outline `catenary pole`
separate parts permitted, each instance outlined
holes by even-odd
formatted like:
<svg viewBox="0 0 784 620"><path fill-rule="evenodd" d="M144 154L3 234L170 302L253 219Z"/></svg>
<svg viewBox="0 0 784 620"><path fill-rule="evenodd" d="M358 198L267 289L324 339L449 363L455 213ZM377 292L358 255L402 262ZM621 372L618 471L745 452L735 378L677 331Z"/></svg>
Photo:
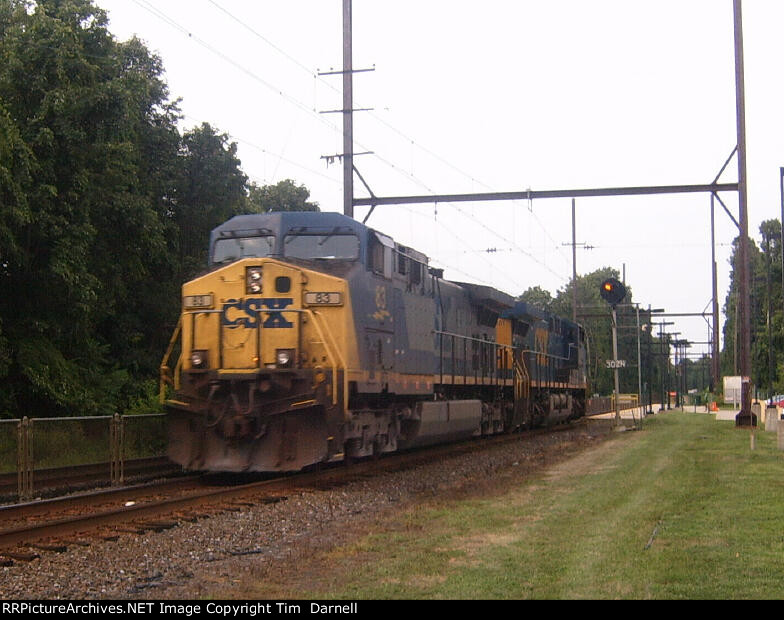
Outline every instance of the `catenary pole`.
<svg viewBox="0 0 784 620"><path fill-rule="evenodd" d="M342 6L343 10L343 125L343 166L344 214L353 218L354 195L353 188L353 77L352 44L352 0L343 0Z"/></svg>
<svg viewBox="0 0 784 620"><path fill-rule="evenodd" d="M746 170L745 89L742 20L742 0L733 0L734 21L736 99L737 136L738 146L738 189L740 237L737 267L740 269L738 310L740 345L741 409L736 419L736 425L753 427L756 422L751 410L750 311L750 272L748 246L747 179Z"/></svg>

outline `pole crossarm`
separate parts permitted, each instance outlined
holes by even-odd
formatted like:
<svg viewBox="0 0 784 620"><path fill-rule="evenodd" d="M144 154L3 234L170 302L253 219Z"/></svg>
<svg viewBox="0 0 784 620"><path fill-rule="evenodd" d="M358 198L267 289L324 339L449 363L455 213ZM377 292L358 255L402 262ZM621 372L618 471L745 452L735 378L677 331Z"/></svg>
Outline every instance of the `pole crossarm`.
<svg viewBox="0 0 784 620"><path fill-rule="evenodd" d="M557 198L601 197L685 193L716 193L726 191L738 191L738 183L710 183L712 184L690 185L653 186L582 189L552 190L529 190L505 192L429 195L423 195L388 197L372 196L368 198L355 198L353 202L354 206L370 206L400 204L409 204L443 202L462 202L504 200L527 200Z"/></svg>

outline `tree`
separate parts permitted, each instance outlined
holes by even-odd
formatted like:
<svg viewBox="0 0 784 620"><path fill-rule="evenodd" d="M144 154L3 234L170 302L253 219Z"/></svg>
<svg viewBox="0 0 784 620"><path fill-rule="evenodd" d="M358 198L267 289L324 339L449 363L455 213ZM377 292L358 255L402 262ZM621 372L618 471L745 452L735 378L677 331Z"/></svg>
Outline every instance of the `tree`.
<svg viewBox="0 0 784 620"><path fill-rule="evenodd" d="M750 239L749 248L750 274L751 380L761 397L784 391L784 356L781 352L784 341L784 311L782 307L781 272L781 223L775 219L761 222L759 229L762 238L759 246ZM723 331L724 346L721 353L721 370L724 375L739 375L739 342L736 315L739 290L737 279L738 270L737 255L739 239L733 241L733 251L730 261L730 285L724 306L725 321Z"/></svg>
<svg viewBox="0 0 784 620"><path fill-rule="evenodd" d="M721 353L721 375L739 375L739 344L737 318L737 312L739 289L737 278L739 272L738 263L739 237L733 241L733 251L729 260L730 266L730 284L723 310L726 318L723 328L723 339L724 347ZM759 371L758 362L758 346L759 326L762 319L760 312L760 301L764 299L763 293L764 287L764 272L762 266L762 257L759 249L753 240L749 240L748 249L748 256L750 263L750 310L752 365L752 382L757 385Z"/></svg>
<svg viewBox="0 0 784 620"><path fill-rule="evenodd" d="M613 374L604 362L613 358L610 307L600 296L600 284L608 278L619 278L619 273L615 268L606 267L577 278L578 321L586 331L588 375L591 391L600 394L611 394L614 388ZM635 393L639 391L638 375L636 368L638 337L636 330L637 324L637 313L633 305L631 288L627 285L627 296L617 309L619 358L635 362L619 375L621 392ZM660 385L661 371L656 357L661 347L651 331L651 316L640 310L640 325L647 325L646 329L639 334L641 363L643 367L641 379L644 384ZM555 297L539 286L530 288L517 298L564 318L572 318L572 292L573 282L569 282L564 288L558 291Z"/></svg>
<svg viewBox="0 0 784 620"><path fill-rule="evenodd" d="M308 201L311 192L303 185L296 185L292 179L286 179L274 185L265 185L260 187L254 183L250 183L248 194L248 211L258 213L277 211L320 211L318 203Z"/></svg>
<svg viewBox="0 0 784 620"><path fill-rule="evenodd" d="M234 215L242 212L245 204L247 176L241 170L241 163L237 156L237 143L229 141L228 135L219 133L206 122L184 134L180 151L180 171L172 207L173 218L179 230L180 276L184 279L193 275L206 264L207 242L211 230Z"/></svg>
<svg viewBox="0 0 784 620"><path fill-rule="evenodd" d="M118 44L107 30L106 14L87 0L7 0L0 5L0 125L0 339L0 415L111 412L130 387L128 372L150 330L138 317L148 297L150 276L167 277L156 268L167 262L167 239L161 188L177 159L176 106L168 101L161 63L136 40Z"/></svg>
<svg viewBox="0 0 784 620"><path fill-rule="evenodd" d="M539 286L529 287L527 290L517 297L517 301L522 301L530 304L542 310L549 311L553 301L552 294L548 291L543 289Z"/></svg>
<svg viewBox="0 0 784 620"><path fill-rule="evenodd" d="M0 0L0 386L0 417L111 414L145 398L178 317L181 284L204 268L210 230L251 205L235 142L207 123L179 135L177 101L170 101L161 61L136 38L119 43L108 30L106 13L88 0ZM258 209L317 209L306 188L289 181L258 189Z"/></svg>

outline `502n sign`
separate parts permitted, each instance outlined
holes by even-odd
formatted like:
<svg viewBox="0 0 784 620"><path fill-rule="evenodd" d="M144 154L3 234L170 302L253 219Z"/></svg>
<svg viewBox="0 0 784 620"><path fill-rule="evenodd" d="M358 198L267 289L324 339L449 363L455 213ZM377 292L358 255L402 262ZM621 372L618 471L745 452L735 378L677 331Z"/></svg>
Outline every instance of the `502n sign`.
<svg viewBox="0 0 784 620"><path fill-rule="evenodd" d="M626 360L606 360L606 364L607 368L612 368L610 369L619 368L624 368L628 365Z"/></svg>

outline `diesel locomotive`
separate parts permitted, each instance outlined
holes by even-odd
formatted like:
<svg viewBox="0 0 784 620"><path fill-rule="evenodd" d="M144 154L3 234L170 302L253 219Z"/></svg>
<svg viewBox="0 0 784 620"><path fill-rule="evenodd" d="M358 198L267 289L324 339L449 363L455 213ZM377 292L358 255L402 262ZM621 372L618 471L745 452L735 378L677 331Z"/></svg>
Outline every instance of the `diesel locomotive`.
<svg viewBox="0 0 784 620"><path fill-rule="evenodd" d="M491 287L445 280L442 271L429 266L427 256L342 214L325 212L282 212L236 216L211 231L208 271L183 285L181 319L161 367L162 387L171 382L174 394L166 401L170 459L190 470L279 472L299 470L312 465L385 453L418 446L555 424L584 416L586 402L585 339L581 325L539 310ZM179 341L179 360L169 368L170 353Z"/></svg>

